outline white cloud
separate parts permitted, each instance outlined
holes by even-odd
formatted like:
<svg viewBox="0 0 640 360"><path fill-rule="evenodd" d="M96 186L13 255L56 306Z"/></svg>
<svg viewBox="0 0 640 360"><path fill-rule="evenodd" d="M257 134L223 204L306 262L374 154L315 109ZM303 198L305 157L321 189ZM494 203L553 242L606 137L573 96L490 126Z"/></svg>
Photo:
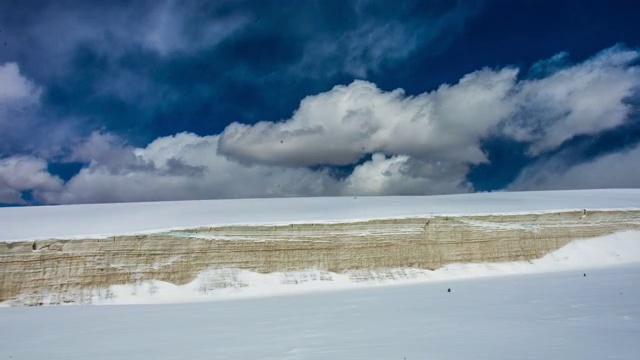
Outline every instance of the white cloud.
<svg viewBox="0 0 640 360"><path fill-rule="evenodd" d="M88 164L67 183L48 173L46 160L32 156L13 156L0 160L0 202L22 202L21 192L32 191L35 198L44 203L75 203L277 196L430 194L474 191L466 178L471 167L488 161L482 149L483 140L495 135L529 143L529 155L536 157L558 149L564 141L578 135L596 134L624 123L633 109L626 99L637 94L640 83L640 70L635 64L640 53L615 46L582 63L554 70L538 79L519 80L517 68L484 69L468 74L453 85L445 84L435 90L415 96L408 96L400 89L385 92L370 82L358 81L303 99L291 118L276 122L262 122L252 125L232 123L220 135L202 136L186 133L160 138L139 149L108 132L95 132L78 142L74 131L66 132L63 121L52 128L38 118L39 88L20 74L17 64L0 65L0 77L16 85L0 91L0 116L3 144L24 142L38 131L61 135L72 150L65 159ZM529 166L509 189L535 189L640 186L635 165L640 158L640 147L630 151L604 156L583 164L567 164L562 152L550 159ZM334 177L324 165L354 165L354 171L340 179ZM17 111L26 102L35 107L20 117L7 116L8 111ZM367 154L374 154L370 160L360 163ZM25 119L17 128L15 119Z"/></svg>
<svg viewBox="0 0 640 360"><path fill-rule="evenodd" d="M472 191L472 186L463 180L467 171L466 167L462 166L456 169L447 164L440 162L417 162L407 156L402 155L387 157L383 154L375 153L371 160L355 167L354 171L343 182L342 193L346 195L420 195L467 192Z"/></svg>
<svg viewBox="0 0 640 360"><path fill-rule="evenodd" d="M100 131L94 131L87 137L79 141L74 146L71 153L66 160L70 161L90 163L93 165L109 166L113 169L123 167L133 167L136 163L140 164L141 160L134 153L134 148L130 146L121 138L111 133Z"/></svg>
<svg viewBox="0 0 640 360"><path fill-rule="evenodd" d="M620 125L626 121L633 107L626 100L640 90L640 70L635 63L640 56L640 52L615 46L582 63L558 69L566 55L552 58L555 69L542 78L518 80L518 70L510 67L498 70L484 69L466 75L455 85L444 84L434 91L408 97L402 89L383 91L370 82L356 81L346 86L337 86L329 91L303 99L291 118L276 122L260 122L254 125L234 123L228 126L221 135L218 152L230 158L247 163L287 166L339 165L356 164L365 154L380 153L374 160L357 167L344 191L372 193L426 193L472 191L465 179L470 167L488 161L481 146L483 140L491 136L500 136L529 143L529 155L534 157L557 148L574 136L596 134ZM422 171L436 163L448 175L437 178L436 173Z"/></svg>
<svg viewBox="0 0 640 360"><path fill-rule="evenodd" d="M624 101L639 90L640 82L640 68L631 65L640 57L640 52L633 50L626 50L620 47L613 47L580 64L563 69L541 79L523 81L519 83L514 96L518 111L505 125L504 131L509 136L517 140L531 142L530 153L536 155L554 149L573 136L595 134L622 124L627 118L632 107Z"/></svg>
<svg viewBox="0 0 640 360"><path fill-rule="evenodd" d="M47 168L47 161L29 156L14 156L9 158L0 159L0 203L19 204L24 204L25 202L22 198L22 191L33 191L33 196L38 199L45 198L51 193L56 193L62 188L62 180L48 173Z"/></svg>
<svg viewBox="0 0 640 360"><path fill-rule="evenodd" d="M459 180L467 168L453 168L448 164L440 162L418 162L405 156L397 156L388 158L381 154L374 155L372 159L356 167L352 174L341 180L330 176L329 169L313 170L302 167L287 167L274 165L242 164L217 154L219 136L199 136L189 133L159 138L144 148L131 147L115 136L107 133L94 133L76 148L79 155L73 159L91 163L64 185L39 197L48 203L89 203L251 197L351 195L395 195L464 192L471 190L469 184Z"/></svg>
<svg viewBox="0 0 640 360"><path fill-rule="evenodd" d="M28 79L21 75L18 65L13 62L2 64L0 64L0 104L11 102L21 101L32 102L39 97L39 89Z"/></svg>
<svg viewBox="0 0 640 360"><path fill-rule="evenodd" d="M640 188L640 144L631 149L598 157L590 161L577 164L567 164L561 155L532 165L525 169L513 183L509 186L509 190L535 190L613 188Z"/></svg>
<svg viewBox="0 0 640 360"><path fill-rule="evenodd" d="M219 136L201 136L185 133L159 138L143 148L132 147L113 134L95 132L77 147L70 160L89 162L87 166L65 184L38 196L43 202L56 204L172 200L222 198L288 196L367 195L381 194L394 195L462 192L471 190L469 185L459 180L467 168L452 169L442 162L432 163L412 164L413 160L405 156L387 158L381 154L375 154L371 160L356 167L353 173L343 179L333 178L327 169L313 170L302 167L287 167L275 165L242 164L217 154Z"/></svg>
<svg viewBox="0 0 640 360"><path fill-rule="evenodd" d="M355 81L347 86L337 86L327 92L305 98L291 119L280 122L261 122L251 126L237 123L230 124L221 135L219 153L243 161L300 166L324 164L341 165L354 163L366 153L381 152L391 155L406 155L424 159L446 160L474 164L487 161L479 146L479 140L488 135L500 121L511 113L512 105L506 101L507 92L513 87L516 71L512 69L505 69L497 72L485 69L466 76L453 86L445 85L434 91L415 97L406 96L400 88L386 93L367 81Z"/></svg>
<svg viewBox="0 0 640 360"><path fill-rule="evenodd" d="M258 165L246 166L217 155L218 136L209 136L201 137L187 132L171 136L159 138L144 148L134 148L125 145L108 134L93 134L82 149L90 149L86 154L92 153L96 156L91 160L91 164L70 180L59 193L49 195L46 200L51 203L78 203L143 201L218 198L312 195L338 194L337 182L331 178L326 171L314 171L303 168L292 168ZM118 156L108 156L104 154L121 154Z"/></svg>
<svg viewBox="0 0 640 360"><path fill-rule="evenodd" d="M559 71L541 79L517 81L517 69L509 68L498 70L483 69L464 76L457 84L441 86L436 90L413 97L405 95L401 88L386 93L367 81L355 81L347 86L337 86L327 92L305 98L291 118L278 122L262 122L252 125L233 123L222 132L219 152L242 161L301 166L323 164L342 165L356 163L365 153L380 152L390 155L405 155L422 159L450 160L468 164L476 164L487 161L479 146L481 140L491 134L499 134L530 143L530 153L536 155L556 148L575 135L594 134L623 124L632 107L624 101L639 90L640 82L640 69L632 64L640 56L640 52L613 47L585 62Z"/></svg>

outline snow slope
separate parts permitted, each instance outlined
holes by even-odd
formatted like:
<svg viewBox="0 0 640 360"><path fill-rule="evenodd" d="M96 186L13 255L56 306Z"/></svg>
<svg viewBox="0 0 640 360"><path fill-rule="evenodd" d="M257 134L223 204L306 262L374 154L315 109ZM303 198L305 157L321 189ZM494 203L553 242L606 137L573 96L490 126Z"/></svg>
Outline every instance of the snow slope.
<svg viewBox="0 0 640 360"><path fill-rule="evenodd" d="M188 304L133 306L70 306L27 308L0 308L0 359L122 360L217 359L249 360L254 359L310 360L338 359L342 360L507 359L559 359L566 360L637 359L640 352L640 264L631 266L594 270L565 272L453 281L270 298Z"/></svg>
<svg viewBox="0 0 640 360"><path fill-rule="evenodd" d="M33 207L0 208L0 241L14 241L32 239L94 237L159 231L200 226L239 224L281 224L307 222L333 222L415 216L521 213L584 209L636 209L640 207L640 189L635 189L615 190L548 191L542 192L502 192L420 197L355 197L220 200L114 204L74 205Z"/></svg>
<svg viewBox="0 0 640 360"><path fill-rule="evenodd" d="M366 282L353 282L350 274L336 274L312 270L267 274L239 271L235 274L251 286L201 292L212 273L203 272L191 283L181 286L155 281L110 287L113 296L99 302L118 306L0 307L0 359L287 359L291 360L334 359L566 359L636 359L640 350L640 245L640 231L628 231L574 242L538 260L511 263L451 264L434 271L414 269L391 269ZM309 221L336 221L441 214L523 213L583 209L632 209L640 204L640 190L608 190L530 193L501 193L432 197L247 200L72 206L0 209L0 239L6 240L126 233L203 225L239 223L279 223ZM182 304L129 305L165 302ZM198 302L212 299L233 301Z"/></svg>

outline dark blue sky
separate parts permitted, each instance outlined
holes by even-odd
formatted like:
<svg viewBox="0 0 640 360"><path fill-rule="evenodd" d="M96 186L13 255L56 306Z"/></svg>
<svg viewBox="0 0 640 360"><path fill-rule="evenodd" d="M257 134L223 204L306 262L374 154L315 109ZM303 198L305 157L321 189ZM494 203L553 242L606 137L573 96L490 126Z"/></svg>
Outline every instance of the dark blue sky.
<svg viewBox="0 0 640 360"><path fill-rule="evenodd" d="M499 1L495 0L443 1L192 1L188 6L178 1L24 1L0 2L0 63L5 69L4 85L0 85L0 164L0 203L27 204L260 196L374 194L421 194L508 189L571 188L573 172L590 172L582 167L597 166L609 156L634 156L640 137L637 109L637 52L640 42L637 20L640 6L636 1ZM305 97L331 93L334 86L365 80L383 94L401 88L405 100L431 93L485 67L492 71L518 69L510 89L495 98L505 107L506 97L514 96L504 113L490 101L479 109L490 113L482 129L475 129L473 116L452 111L435 113L425 118L443 132L424 136L424 147L419 140L398 138L401 126L383 125L396 121L388 111L364 105L345 109L345 115L367 110L361 128L372 118L391 117L363 138L340 135L360 133L341 122L325 127L337 115L318 107L298 120L292 118ZM150 142L185 132L199 141L211 135L215 154L250 170L246 173L200 160L212 150L186 154L182 143L168 145L162 159L151 156ZM267 174L295 171L288 179L306 186L293 186L278 178L260 190L243 191L233 178ZM166 195L124 195L118 186L141 186L143 174L163 183L154 190ZM640 187L640 180L632 174L623 182L600 179L576 183L575 187ZM580 111L592 104L591 97L603 100L601 119L580 120ZM261 121L274 123L267 130L253 126L237 138L231 132L230 123L252 125ZM176 178L200 168L199 192L183 191L196 185ZM469 142L486 157L451 155ZM631 59L598 61L598 54L608 50L616 54L626 52ZM571 75L569 90L558 90L555 75L564 71ZM539 99L562 93L566 98L552 110ZM322 129L323 139L296 137L300 130ZM448 103L446 95L435 96L426 102L436 110ZM531 183L522 177L529 173L541 174L548 170L547 176ZM385 179L368 181L364 170L384 174ZM373 166L372 153L385 157L380 168ZM610 99L588 91L620 94ZM360 165L363 176L349 178ZM547 79L547 85L534 85L536 79ZM240 182L243 186L258 187L262 184ZM346 149L357 142L362 150ZM603 83L581 83L592 78ZM550 110L544 119L535 115ZM338 102L322 106L340 108ZM462 109L466 102L455 97ZM350 86L348 92L361 91Z"/></svg>

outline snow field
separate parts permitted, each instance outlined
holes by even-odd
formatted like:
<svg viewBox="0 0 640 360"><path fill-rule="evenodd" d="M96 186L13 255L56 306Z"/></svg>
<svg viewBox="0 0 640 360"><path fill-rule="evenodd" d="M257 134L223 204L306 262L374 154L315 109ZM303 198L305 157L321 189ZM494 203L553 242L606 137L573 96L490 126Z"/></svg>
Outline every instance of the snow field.
<svg viewBox="0 0 640 360"><path fill-rule="evenodd" d="M264 359L310 360L341 359L381 360L394 359L561 359L565 360L636 359L640 350L640 287L640 264L587 270L458 280L277 297L200 303L161 305L22 307L0 309L0 359L120 359L149 359L158 360L181 359L228 359L241 360Z"/></svg>

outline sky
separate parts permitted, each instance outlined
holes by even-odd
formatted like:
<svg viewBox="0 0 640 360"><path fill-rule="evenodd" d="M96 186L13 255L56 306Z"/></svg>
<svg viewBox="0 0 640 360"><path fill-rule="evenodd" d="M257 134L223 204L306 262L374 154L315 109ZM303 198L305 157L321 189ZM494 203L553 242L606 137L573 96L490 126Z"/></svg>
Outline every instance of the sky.
<svg viewBox="0 0 640 360"><path fill-rule="evenodd" d="M640 32L636 29L640 4L634 1L549 0L387 1L359 0L265 0L171 1L22 0L0 3L0 206L298 196L418 195L497 191L640 187Z"/></svg>

